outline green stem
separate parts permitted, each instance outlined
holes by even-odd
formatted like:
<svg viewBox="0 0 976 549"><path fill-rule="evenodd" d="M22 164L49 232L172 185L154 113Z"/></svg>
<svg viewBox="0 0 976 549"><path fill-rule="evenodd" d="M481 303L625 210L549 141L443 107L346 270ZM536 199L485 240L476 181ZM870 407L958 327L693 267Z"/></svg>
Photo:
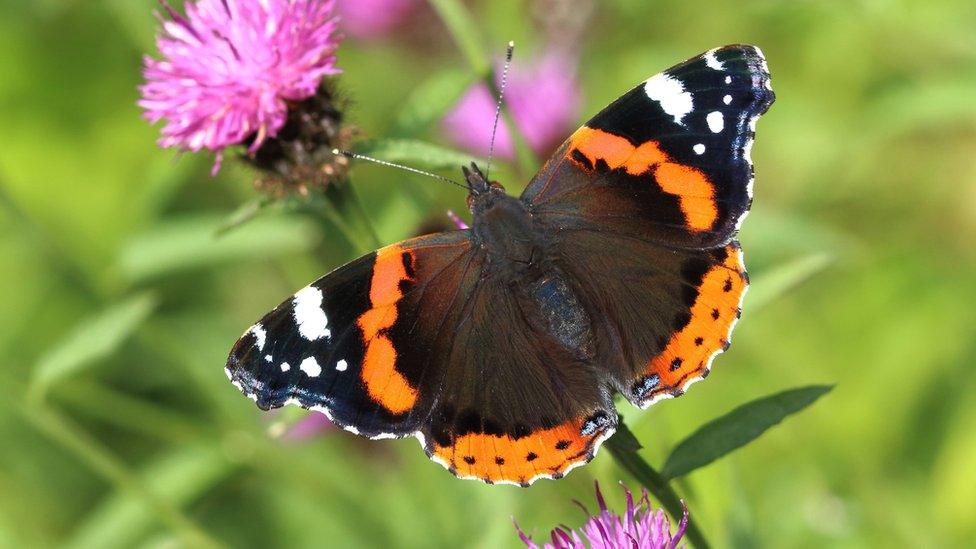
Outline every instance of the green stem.
<svg viewBox="0 0 976 549"><path fill-rule="evenodd" d="M365 239L352 226L342 210L328 194L318 194L308 198L294 198L298 201L297 209L304 212L313 217L328 230L334 227L341 233L357 253L364 253L374 248L372 244Z"/></svg>
<svg viewBox="0 0 976 549"><path fill-rule="evenodd" d="M680 498L665 478L639 455L640 444L621 419L618 424L618 432L605 443L607 448L620 466L633 476L637 480L656 498L675 521L679 521L684 514L684 506ZM698 525L698 520L689 514L686 536L697 549L707 549L709 545Z"/></svg>
<svg viewBox="0 0 976 549"><path fill-rule="evenodd" d="M475 73L482 77L488 75L490 71L490 65L483 50L478 29L465 7L455 0L429 0L430 4L445 24L462 53Z"/></svg>
<svg viewBox="0 0 976 549"><path fill-rule="evenodd" d="M477 24L463 5L456 0L429 0L430 4L442 20L473 71L489 88L494 96L498 97L500 91L496 84L494 71L482 46L483 42ZM515 146L520 177L526 177L538 169L539 161L523 136L518 130L508 106L503 104L503 121L509 129Z"/></svg>
<svg viewBox="0 0 976 549"><path fill-rule="evenodd" d="M379 237L357 192L351 182L347 182L345 191L348 195L356 216L360 219L360 224L364 229L372 243L374 248L380 248L383 244Z"/></svg>

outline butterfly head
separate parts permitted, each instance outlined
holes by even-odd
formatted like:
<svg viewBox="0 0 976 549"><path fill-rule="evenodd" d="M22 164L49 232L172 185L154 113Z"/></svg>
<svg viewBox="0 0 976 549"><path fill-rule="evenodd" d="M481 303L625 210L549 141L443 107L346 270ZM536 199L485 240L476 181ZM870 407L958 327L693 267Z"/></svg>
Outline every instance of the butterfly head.
<svg viewBox="0 0 976 549"><path fill-rule="evenodd" d="M476 164L472 162L469 167L465 166L461 166L469 192L467 201L469 209L473 212L484 210L487 205L496 201L498 197L508 196L503 186L498 181L489 181L481 170Z"/></svg>
<svg viewBox="0 0 976 549"><path fill-rule="evenodd" d="M461 167L463 173L471 196L476 196L490 192L494 190L504 193L504 188L498 181L488 181L485 175L473 161L469 168L465 166Z"/></svg>

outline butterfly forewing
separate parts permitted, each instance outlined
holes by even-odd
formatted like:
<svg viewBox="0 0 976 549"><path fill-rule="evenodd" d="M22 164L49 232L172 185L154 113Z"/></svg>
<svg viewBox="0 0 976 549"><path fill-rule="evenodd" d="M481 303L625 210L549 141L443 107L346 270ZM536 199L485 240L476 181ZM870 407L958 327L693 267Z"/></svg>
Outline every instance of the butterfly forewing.
<svg viewBox="0 0 976 549"><path fill-rule="evenodd" d="M522 199L534 205L535 214L548 217L553 225L584 227L604 232L613 232L673 247L714 247L730 241L751 203L753 170L750 155L756 119L767 110L774 98L765 61L759 49L751 46L727 46L700 55L648 79L607 107L570 137L524 191Z"/></svg>

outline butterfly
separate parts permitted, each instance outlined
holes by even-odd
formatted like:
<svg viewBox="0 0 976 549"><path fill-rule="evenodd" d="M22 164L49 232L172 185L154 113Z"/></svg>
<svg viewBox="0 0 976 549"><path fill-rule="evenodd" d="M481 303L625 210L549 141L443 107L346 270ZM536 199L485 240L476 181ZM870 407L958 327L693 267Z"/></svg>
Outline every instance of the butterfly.
<svg viewBox="0 0 976 549"><path fill-rule="evenodd" d="M463 168L473 222L468 229L436 233L387 246L344 265L297 292L247 330L230 352L225 371L234 385L264 410L292 404L323 413L344 429L372 439L416 436L428 457L459 477L526 486L541 478L558 478L590 460L617 426L616 393L640 408L683 393L692 383L707 377L714 356L726 350L748 282L739 243L734 238L752 203L753 169L750 154L757 120L774 101L767 64L759 48L735 44L708 51L643 81L570 135L516 199L474 166Z"/></svg>

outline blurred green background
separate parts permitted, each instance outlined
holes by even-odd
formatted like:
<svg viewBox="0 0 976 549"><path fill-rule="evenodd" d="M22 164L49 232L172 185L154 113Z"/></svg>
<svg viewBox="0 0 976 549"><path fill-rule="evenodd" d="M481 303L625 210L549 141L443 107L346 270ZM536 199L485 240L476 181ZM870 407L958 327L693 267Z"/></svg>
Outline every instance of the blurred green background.
<svg viewBox="0 0 976 549"><path fill-rule="evenodd" d="M254 199L250 173L231 162L212 180L207 155L177 157L154 146L158 131L144 122L135 106L142 53L154 52L154 3L148 0L0 1L0 409L0 546L169 547L213 541L231 546L517 547L512 516L540 541L554 525L583 523L573 498L593 507L592 479L599 479L614 505L622 502L615 481L626 478L606 453L560 482L542 481L527 489L457 480L426 459L413 440L368 442L339 431L296 443L268 436L275 424L227 383L222 369L226 353L245 327L296 289L362 251L362 246L302 216L272 211L219 239L213 233L238 207ZM976 4L970 1L706 2L615 0L599 3L580 46L581 121L637 82L700 51L725 43L754 43L766 52L778 101L758 125L756 204L741 234L753 283L731 352L719 358L713 375L683 398L625 414L654 464L700 424L750 399L801 384L837 383L831 394L742 450L689 476L677 486L715 546L752 547L962 546L976 538L976 379L971 374L976 351ZM433 12L422 12L411 31L371 42L348 40L338 52L351 119L372 137L388 136L411 91L468 65ZM357 166L352 179L383 242L404 238L448 208L464 211L464 194L443 184L384 169ZM526 58L541 48L528 1L486 2L470 3L487 47L515 39ZM525 181L502 169L501 180L515 193ZM447 144L434 127L414 137Z"/></svg>

